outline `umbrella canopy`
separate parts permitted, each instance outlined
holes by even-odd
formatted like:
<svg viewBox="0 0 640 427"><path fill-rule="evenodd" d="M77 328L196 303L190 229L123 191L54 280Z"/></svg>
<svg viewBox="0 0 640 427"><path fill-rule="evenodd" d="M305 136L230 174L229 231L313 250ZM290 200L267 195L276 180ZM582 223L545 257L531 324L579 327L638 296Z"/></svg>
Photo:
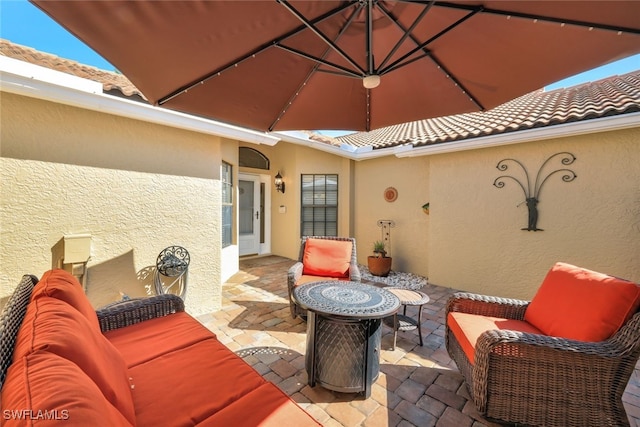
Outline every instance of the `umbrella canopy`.
<svg viewBox="0 0 640 427"><path fill-rule="evenodd" d="M267 131L317 129L369 130L399 123L466 112L486 110L565 77L640 52L640 1L388 1L376 0L342 1L269 1L64 1L36 0L32 2L118 68L153 104L250 128Z"/></svg>

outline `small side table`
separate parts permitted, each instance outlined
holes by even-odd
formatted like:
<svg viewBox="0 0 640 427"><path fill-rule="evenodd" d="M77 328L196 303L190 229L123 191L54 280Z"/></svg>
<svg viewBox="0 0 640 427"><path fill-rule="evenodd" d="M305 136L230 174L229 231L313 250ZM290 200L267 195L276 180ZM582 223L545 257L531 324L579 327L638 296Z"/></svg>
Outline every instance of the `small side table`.
<svg viewBox="0 0 640 427"><path fill-rule="evenodd" d="M403 331L409 331L417 329L419 334L420 346L423 346L423 340L421 328L421 317L423 305L430 301L429 296L422 292L408 289L392 287L387 287L386 290L397 296L403 306L403 314L396 313L392 316L385 318L384 323L389 327L393 328L394 332L393 345L392 350L395 350L398 330ZM407 306L418 306L418 315L417 320L406 315Z"/></svg>

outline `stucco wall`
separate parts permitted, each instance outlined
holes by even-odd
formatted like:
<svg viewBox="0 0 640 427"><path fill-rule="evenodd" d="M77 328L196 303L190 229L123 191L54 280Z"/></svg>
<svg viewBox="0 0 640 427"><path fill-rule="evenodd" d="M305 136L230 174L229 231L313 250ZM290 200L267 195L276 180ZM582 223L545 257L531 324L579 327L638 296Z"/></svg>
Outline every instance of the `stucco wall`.
<svg viewBox="0 0 640 427"><path fill-rule="evenodd" d="M10 294L22 275L28 273L40 276L52 266L52 247L66 234L87 233L92 235L91 259L88 264L88 296L96 307L120 299L120 292L134 297L152 293L150 272L160 250L171 245L184 246L190 252L189 289L186 299L187 309L194 314L211 311L221 306L220 191L219 173L222 145L236 143L213 137L14 95L2 93L0 116L0 195L0 299Z"/></svg>
<svg viewBox="0 0 640 427"><path fill-rule="evenodd" d="M422 205L430 200L429 176L430 164L428 157L406 158L386 157L376 159L357 162L355 168L356 172L354 197L355 235L358 242L358 259L361 264L366 265L368 256L373 254L373 241L383 240L382 229L377 225L378 220L393 220L396 226L390 229L390 242L387 255L392 257L392 270L406 271L428 276L428 267L430 231L429 226L431 218L422 211ZM385 201L384 191L389 187L396 188L398 196L394 202Z"/></svg>
<svg viewBox="0 0 640 427"><path fill-rule="evenodd" d="M516 298L529 298L534 294L549 268L558 260L640 282L640 129L621 131L581 136L435 156L430 159L431 208L429 250L429 276L432 282L455 288ZM570 167L578 176L573 182L563 182L560 175L552 176L543 186L539 196L539 232L521 231L527 224L527 206L523 204L517 207L525 198L517 183L508 179L504 188L498 189L492 185L495 178L504 173L521 177L513 163L505 173L496 169L496 163L505 158L517 159L526 167L533 182L543 160L560 151L569 151L578 158Z"/></svg>
<svg viewBox="0 0 640 427"><path fill-rule="evenodd" d="M284 142L280 142L270 150L264 150L260 147L255 147L266 154L270 153L271 165L273 176L280 170L286 185L284 194L277 192L272 192L272 253L294 259L298 258L300 246L300 231L301 197L300 181L302 174L338 174L338 235L343 236L353 236L353 181L354 177L353 164L351 160L313 149ZM279 206L285 206L286 213L279 213ZM358 241L358 251L361 246Z"/></svg>

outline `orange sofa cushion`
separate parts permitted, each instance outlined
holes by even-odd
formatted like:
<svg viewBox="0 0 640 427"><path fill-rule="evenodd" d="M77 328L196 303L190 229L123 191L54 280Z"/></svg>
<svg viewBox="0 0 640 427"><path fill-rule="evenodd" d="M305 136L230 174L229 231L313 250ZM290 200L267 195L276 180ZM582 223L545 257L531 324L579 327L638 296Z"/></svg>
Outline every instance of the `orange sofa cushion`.
<svg viewBox="0 0 640 427"><path fill-rule="evenodd" d="M131 368L130 371L135 387L132 391L136 414L137 424L141 426L153 426L166 425L169 419L172 427L192 426L201 422L252 391L266 382L255 370L216 339L212 338L166 354Z"/></svg>
<svg viewBox="0 0 640 427"><path fill-rule="evenodd" d="M477 315L459 312L449 312L447 319L447 324L465 353L471 364L475 363L475 349L477 341L481 334L489 330L508 330L526 333L537 334L543 334L540 330L525 321Z"/></svg>
<svg viewBox="0 0 640 427"><path fill-rule="evenodd" d="M178 312L167 316L152 319L125 327L105 332L105 336L119 352L129 368L145 362L164 354L187 347L206 339L215 338L214 334L188 314L184 312Z"/></svg>
<svg viewBox="0 0 640 427"><path fill-rule="evenodd" d="M38 351L15 360L8 370L1 397L2 419L2 426L23 426L27 425L79 427L101 425L117 427L136 425L124 417L105 397L93 381L74 363L49 352Z"/></svg>
<svg viewBox="0 0 640 427"><path fill-rule="evenodd" d="M116 349L101 333L96 331L87 319L77 310L61 300L41 295L28 305L24 320L17 337L14 352L14 359L18 359L39 351L56 355L76 365L97 387L102 393L105 399L133 424L135 423L135 414L129 379L124 361Z"/></svg>
<svg viewBox="0 0 640 427"><path fill-rule="evenodd" d="M538 328L546 335L591 342L599 342L609 338L637 311L640 304L640 287L632 282L564 263L557 263L551 269L525 312L525 320Z"/></svg>
<svg viewBox="0 0 640 427"><path fill-rule="evenodd" d="M288 396L272 383L266 383L223 409L202 422L199 426L204 427L212 427L242 425L261 427L282 427L286 426L305 427L316 427L321 425L307 413L301 410Z"/></svg>
<svg viewBox="0 0 640 427"><path fill-rule="evenodd" d="M349 270L353 246L351 241L345 241L308 238L306 241L303 256L303 274L316 276L329 277L345 278L349 277Z"/></svg>
<svg viewBox="0 0 640 427"><path fill-rule="evenodd" d="M85 316L94 328L98 331L101 331L95 310L87 298L81 285L75 277L66 271L59 269L54 269L46 272L42 277L33 290L31 299L32 301L43 296L47 296L61 300L73 307Z"/></svg>

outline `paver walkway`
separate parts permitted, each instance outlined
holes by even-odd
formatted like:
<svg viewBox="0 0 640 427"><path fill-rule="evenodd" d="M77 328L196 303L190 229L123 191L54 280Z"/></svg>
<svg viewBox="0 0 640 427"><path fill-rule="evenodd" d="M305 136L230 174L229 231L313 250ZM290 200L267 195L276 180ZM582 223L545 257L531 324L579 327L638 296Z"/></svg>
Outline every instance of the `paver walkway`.
<svg viewBox="0 0 640 427"><path fill-rule="evenodd" d="M454 290L432 285L425 286L421 290L430 296L430 302L424 306L422 328L424 335L424 347L419 346L417 331L399 332L396 350L390 351L393 335L389 328L383 326L380 376L373 386L370 399L354 398L354 394L334 392L318 386L312 388L308 387L304 361L307 325L299 319L292 319L290 315L286 281L287 270L295 262L286 258L270 256L262 258L247 259L240 262L241 271L223 285L223 306L220 311L200 316L199 320L217 335L220 341L239 354L262 375L279 386L324 426L367 427L391 426L448 427L478 427L499 425L484 420L474 408L460 374L446 352L444 341L444 311L447 300ZM624 402L632 427L640 427L640 372L636 369L624 396ZM414 307L409 307L408 314L416 316Z"/></svg>

